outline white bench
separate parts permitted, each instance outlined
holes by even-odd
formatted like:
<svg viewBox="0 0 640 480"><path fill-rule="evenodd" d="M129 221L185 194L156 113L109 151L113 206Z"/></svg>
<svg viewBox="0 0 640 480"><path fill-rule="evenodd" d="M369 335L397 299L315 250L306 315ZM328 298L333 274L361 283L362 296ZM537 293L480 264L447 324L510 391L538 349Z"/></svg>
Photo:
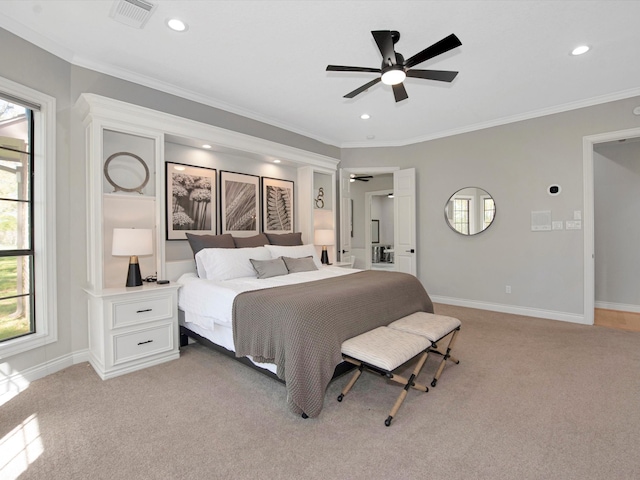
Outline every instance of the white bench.
<svg viewBox="0 0 640 480"><path fill-rule="evenodd" d="M356 382L365 368L383 374L388 378L403 385L403 389L385 421L385 426L390 426L392 420L402 404L410 387L427 393L429 388L415 381L426 361L430 352L435 352L444 356L433 383L434 387L448 358L458 363L458 361L450 357L450 351L460 327L460 321L454 318L435 315L424 312L417 312L394 322L386 327L380 327L344 341L341 348L345 360L356 365L358 369L337 398L340 403ZM409 378L394 374L394 370L418 356L419 358ZM454 331L445 355L438 351L436 342L441 340Z"/></svg>

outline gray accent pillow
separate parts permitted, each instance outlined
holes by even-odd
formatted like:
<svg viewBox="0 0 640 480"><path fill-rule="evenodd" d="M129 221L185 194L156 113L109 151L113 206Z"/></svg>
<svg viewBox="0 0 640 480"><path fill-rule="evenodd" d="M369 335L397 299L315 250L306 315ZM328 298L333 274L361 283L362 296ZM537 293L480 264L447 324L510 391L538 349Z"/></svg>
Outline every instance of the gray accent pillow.
<svg viewBox="0 0 640 480"><path fill-rule="evenodd" d="M297 258L285 257L279 257L283 259L289 274L290 273L296 273L308 271L318 270L317 266L316 266L312 256Z"/></svg>
<svg viewBox="0 0 640 480"><path fill-rule="evenodd" d="M265 233L269 240L269 244L273 245L288 246L294 246L303 245L301 237L301 232L297 232L293 233L277 234L269 233Z"/></svg>
<svg viewBox="0 0 640 480"><path fill-rule="evenodd" d="M236 248L260 247L269 244L269 241L267 237L263 232L254 236L248 237L232 237Z"/></svg>
<svg viewBox="0 0 640 480"><path fill-rule="evenodd" d="M235 248L235 244L231 234L213 235L198 235L187 233L185 234L193 252L194 256L201 250L207 248Z"/></svg>
<svg viewBox="0 0 640 480"><path fill-rule="evenodd" d="M259 260L249 259L252 265L257 274L257 279L263 279L278 276L285 275L289 273L286 265L281 257L268 260Z"/></svg>

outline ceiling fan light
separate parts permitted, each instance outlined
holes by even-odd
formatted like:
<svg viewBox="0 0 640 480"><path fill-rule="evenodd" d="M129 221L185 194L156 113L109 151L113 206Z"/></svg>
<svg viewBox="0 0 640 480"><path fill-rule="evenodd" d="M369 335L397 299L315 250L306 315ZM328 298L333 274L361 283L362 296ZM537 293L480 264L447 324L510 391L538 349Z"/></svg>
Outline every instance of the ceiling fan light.
<svg viewBox="0 0 640 480"><path fill-rule="evenodd" d="M406 74L402 68L402 67L396 65L392 68L385 71L382 75L381 80L383 84L390 85L396 85L401 83L406 79Z"/></svg>

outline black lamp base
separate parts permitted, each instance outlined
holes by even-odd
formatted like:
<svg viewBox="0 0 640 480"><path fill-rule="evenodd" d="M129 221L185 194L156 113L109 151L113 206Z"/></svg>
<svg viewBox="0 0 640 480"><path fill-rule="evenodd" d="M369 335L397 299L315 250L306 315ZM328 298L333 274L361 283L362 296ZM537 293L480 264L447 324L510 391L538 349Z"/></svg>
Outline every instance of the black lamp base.
<svg viewBox="0 0 640 480"><path fill-rule="evenodd" d="M328 253L326 247L323 247L321 254L321 263L325 265L327 265L329 264Z"/></svg>
<svg viewBox="0 0 640 480"><path fill-rule="evenodd" d="M136 263L130 263L129 266L128 274L127 278L126 287L136 287L142 285L142 279L139 265L136 261Z"/></svg>

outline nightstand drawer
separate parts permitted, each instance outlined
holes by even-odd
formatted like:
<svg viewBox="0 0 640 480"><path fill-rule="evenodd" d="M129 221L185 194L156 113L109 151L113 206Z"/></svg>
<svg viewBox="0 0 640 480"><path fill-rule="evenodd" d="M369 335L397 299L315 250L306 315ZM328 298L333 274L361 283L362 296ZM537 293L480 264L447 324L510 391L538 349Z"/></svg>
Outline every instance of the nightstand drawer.
<svg viewBox="0 0 640 480"><path fill-rule="evenodd" d="M150 296L148 295L143 298L125 301L114 302L113 307L112 328L114 328L151 321L160 320L173 317L173 306L172 295L168 295Z"/></svg>
<svg viewBox="0 0 640 480"><path fill-rule="evenodd" d="M114 356L113 361L114 365L144 357L158 353L168 351L173 349L173 323L168 323L159 326L113 336L113 340Z"/></svg>

